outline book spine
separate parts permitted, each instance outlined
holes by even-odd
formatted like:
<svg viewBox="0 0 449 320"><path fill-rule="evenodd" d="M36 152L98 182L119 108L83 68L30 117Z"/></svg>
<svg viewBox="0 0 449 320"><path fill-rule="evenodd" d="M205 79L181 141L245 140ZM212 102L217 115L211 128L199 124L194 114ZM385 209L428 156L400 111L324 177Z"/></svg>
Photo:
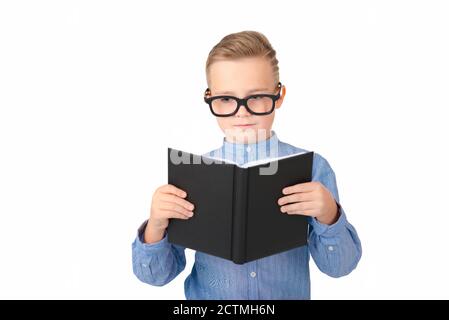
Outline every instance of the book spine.
<svg viewBox="0 0 449 320"><path fill-rule="evenodd" d="M246 263L246 250L247 246L246 241L247 208L248 182L248 170L234 165L233 207L232 220L232 239L231 250L232 248L231 256L234 263L241 264Z"/></svg>

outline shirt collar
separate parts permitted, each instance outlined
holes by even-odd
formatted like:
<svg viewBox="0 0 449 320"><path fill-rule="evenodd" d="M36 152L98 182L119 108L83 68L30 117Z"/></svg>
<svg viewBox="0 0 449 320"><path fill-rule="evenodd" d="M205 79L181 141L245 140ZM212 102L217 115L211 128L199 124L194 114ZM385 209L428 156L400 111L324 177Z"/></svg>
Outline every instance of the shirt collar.
<svg viewBox="0 0 449 320"><path fill-rule="evenodd" d="M271 130L271 135L268 139L262 140L256 142L248 143L240 143L228 142L224 136L223 140L222 151L225 158L232 160L238 163L244 163L250 161L263 159L277 154L278 150L279 142L276 132L273 130Z"/></svg>

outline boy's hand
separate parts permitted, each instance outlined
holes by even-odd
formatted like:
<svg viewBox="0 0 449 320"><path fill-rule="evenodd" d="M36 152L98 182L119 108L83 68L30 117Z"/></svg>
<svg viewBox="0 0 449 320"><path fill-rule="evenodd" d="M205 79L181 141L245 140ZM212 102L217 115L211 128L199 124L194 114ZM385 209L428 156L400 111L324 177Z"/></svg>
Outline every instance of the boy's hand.
<svg viewBox="0 0 449 320"><path fill-rule="evenodd" d="M183 198L187 196L186 192L170 184L166 184L156 189L153 195L152 200L150 217L145 232L145 242L150 243L159 241L163 238L164 232L168 225L170 218L184 219L188 219L193 216L194 205Z"/></svg>
<svg viewBox="0 0 449 320"><path fill-rule="evenodd" d="M338 218L338 208L333 196L329 190L319 182L308 182L294 185L284 188L282 191L285 196L278 199L278 203L281 207L280 208L281 212L289 214L298 214L315 217L320 222L326 224L333 224Z"/></svg>

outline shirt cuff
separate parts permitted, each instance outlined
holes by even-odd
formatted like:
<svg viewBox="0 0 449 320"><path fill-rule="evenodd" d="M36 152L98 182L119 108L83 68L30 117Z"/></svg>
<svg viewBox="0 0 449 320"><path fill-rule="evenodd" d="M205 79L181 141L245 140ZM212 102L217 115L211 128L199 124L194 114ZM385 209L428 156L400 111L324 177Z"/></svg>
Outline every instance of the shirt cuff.
<svg viewBox="0 0 449 320"><path fill-rule="evenodd" d="M329 237L333 237L337 235L344 230L347 222L346 215L343 209L337 201L339 217L336 222L331 225L324 224L320 222L314 217L309 217L309 223L313 228L314 232L319 236Z"/></svg>
<svg viewBox="0 0 449 320"><path fill-rule="evenodd" d="M163 250L165 250L170 247L170 243L168 241L167 234L167 230L164 231L164 235L162 239L157 242L151 243L145 243L144 240L144 234L146 226L147 226L148 220L147 220L142 223L142 225L138 228L137 235L135 241L135 245L137 249L145 253L152 253L156 251Z"/></svg>

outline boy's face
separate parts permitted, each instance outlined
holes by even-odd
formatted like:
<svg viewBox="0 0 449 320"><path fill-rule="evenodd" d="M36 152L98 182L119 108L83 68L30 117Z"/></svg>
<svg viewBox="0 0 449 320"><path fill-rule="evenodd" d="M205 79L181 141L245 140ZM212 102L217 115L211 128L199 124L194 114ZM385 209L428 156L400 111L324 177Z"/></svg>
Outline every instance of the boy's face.
<svg viewBox="0 0 449 320"><path fill-rule="evenodd" d="M277 94L278 88L274 78L272 67L270 63L267 59L260 57L253 57L234 60L227 60L217 61L211 64L209 68L209 88L212 96L225 95L230 95L240 98L244 98L250 95L260 93ZM280 97L275 104L275 110L270 114L261 116L249 113L244 106L240 106L239 110L235 115L227 117L216 117L218 123L225 135L227 141L238 143L251 143L268 139L271 134L271 128L274 120L275 112L282 104L285 93L284 86Z"/></svg>

